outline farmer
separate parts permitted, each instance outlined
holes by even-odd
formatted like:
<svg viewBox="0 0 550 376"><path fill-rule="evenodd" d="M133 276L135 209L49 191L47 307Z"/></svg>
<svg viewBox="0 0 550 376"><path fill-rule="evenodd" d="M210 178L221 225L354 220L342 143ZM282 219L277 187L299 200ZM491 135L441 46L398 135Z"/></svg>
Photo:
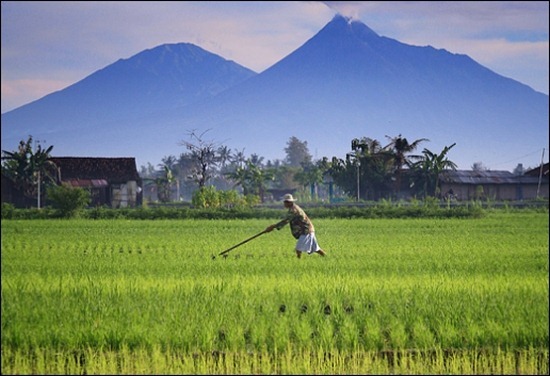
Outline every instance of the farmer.
<svg viewBox="0 0 550 376"><path fill-rule="evenodd" d="M279 223L268 226L265 231L270 232L274 229L280 230L283 227L288 223L290 224L290 229L293 236L297 241L295 250L298 258L300 258L302 253L307 252L308 254L317 253L322 256L326 254L318 245L313 224L302 208L295 204L295 200L291 194L287 194L283 196L284 207L288 209L287 216Z"/></svg>

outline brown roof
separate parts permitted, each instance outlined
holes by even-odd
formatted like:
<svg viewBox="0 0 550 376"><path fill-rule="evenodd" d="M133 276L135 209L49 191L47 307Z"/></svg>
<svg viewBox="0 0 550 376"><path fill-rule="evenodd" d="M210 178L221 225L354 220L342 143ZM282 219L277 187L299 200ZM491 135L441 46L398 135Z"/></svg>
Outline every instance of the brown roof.
<svg viewBox="0 0 550 376"><path fill-rule="evenodd" d="M124 183L132 180L140 182L141 181L136 167L135 158L103 158L81 157L53 157L49 159L56 164L60 171L62 181L66 181L76 179L103 179L107 180L111 183Z"/></svg>
<svg viewBox="0 0 550 376"><path fill-rule="evenodd" d="M537 178L540 174L541 167L539 164L539 166L533 169L529 170L525 172L525 175L532 176L537 176ZM549 173L549 163L546 163L542 165L542 175L548 177Z"/></svg>

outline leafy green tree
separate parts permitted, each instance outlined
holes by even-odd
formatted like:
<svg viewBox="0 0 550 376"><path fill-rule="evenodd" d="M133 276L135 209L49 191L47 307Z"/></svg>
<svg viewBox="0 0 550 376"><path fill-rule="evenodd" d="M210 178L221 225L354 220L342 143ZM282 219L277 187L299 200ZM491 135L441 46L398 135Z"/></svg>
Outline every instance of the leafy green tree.
<svg viewBox="0 0 550 376"><path fill-rule="evenodd" d="M303 164L310 164L312 161L312 157L310 153L307 145L307 141L300 141L297 137L292 136L287 143L287 147L284 149L286 154L286 158L285 160L288 165L296 167L300 166Z"/></svg>
<svg viewBox="0 0 550 376"><path fill-rule="evenodd" d="M340 187L348 196L358 197L357 189L359 188L359 198L376 200L385 196L389 186L391 169L391 155L387 150L383 148L378 140L373 139L366 137L353 139L351 144L352 148L352 152L347 154L345 159L333 158L329 171L336 185Z"/></svg>
<svg viewBox="0 0 550 376"><path fill-rule="evenodd" d="M295 174L295 180L305 187L309 186L311 198L313 199L317 197L317 192L318 184L322 183L324 174L326 171L325 167L327 162L324 160L320 160L315 163L307 162L302 163L302 169Z"/></svg>
<svg viewBox="0 0 550 376"><path fill-rule="evenodd" d="M265 169L261 168L254 164L250 164L249 173L251 183L254 190L254 194L257 194L260 198L261 202L264 202L265 198L265 195L267 187L267 182L272 181L274 177L273 171L269 169Z"/></svg>
<svg viewBox="0 0 550 376"><path fill-rule="evenodd" d="M425 138L417 139L411 143L400 134L396 137L385 136L390 139L390 143L383 148L392 152L393 160L393 168L395 175L395 186L394 190L399 196L401 185L403 166L411 167L412 162L408 155L416 150L420 143L430 140Z"/></svg>
<svg viewBox="0 0 550 376"><path fill-rule="evenodd" d="M220 195L214 186L206 186L200 188L196 191L194 193L192 197L192 203L195 207L200 208L216 208L220 207Z"/></svg>
<svg viewBox="0 0 550 376"><path fill-rule="evenodd" d="M226 146L221 145L223 146L218 147L218 148L217 152L219 157L219 162L222 169L225 167L227 163L231 161L233 156L231 149Z"/></svg>
<svg viewBox="0 0 550 376"><path fill-rule="evenodd" d="M301 167L294 167L284 164L279 165L271 167L271 171L273 171L274 179L272 183L272 187L281 189L284 188L297 188L299 185L295 178L296 174L301 170Z"/></svg>
<svg viewBox="0 0 550 376"><path fill-rule="evenodd" d="M331 163L331 168L330 172L335 184L347 195L351 197L357 197L357 187L356 183L357 179L357 169L350 158L343 159L335 157L333 157Z"/></svg>
<svg viewBox="0 0 550 376"><path fill-rule="evenodd" d="M154 176L155 172L155 167L149 162L147 162L147 166L143 165L140 167L140 171L139 173L141 178L150 178Z"/></svg>
<svg viewBox="0 0 550 376"><path fill-rule="evenodd" d="M263 165L264 158L255 153L252 153L248 159L249 162L259 168L263 168L264 164Z"/></svg>
<svg viewBox="0 0 550 376"><path fill-rule="evenodd" d="M355 150L360 160L361 168L361 189L360 196L369 199L376 200L388 197L393 176L392 171L392 154L387 148L383 148L378 140L366 137L356 141Z"/></svg>
<svg viewBox="0 0 550 376"><path fill-rule="evenodd" d="M164 200L158 199L165 202L171 201L172 191L172 186L175 185L176 187L176 198L179 199L180 195L180 179L179 181L180 171L178 160L174 156L170 155L165 157L161 160L162 163L158 165L161 168L162 174L160 178L159 176L156 180L159 196L162 195Z"/></svg>
<svg viewBox="0 0 550 376"><path fill-rule="evenodd" d="M437 197L440 193L439 183L439 179L441 172L447 169L456 170L457 165L455 163L448 159L447 155L452 148L457 144L455 143L449 146L445 146L439 154L431 152L431 151L425 148L422 153L422 156L417 157L417 161L413 163L411 167L413 172L414 180L414 184L419 187L419 192L426 197L429 196Z"/></svg>
<svg viewBox="0 0 550 376"><path fill-rule="evenodd" d="M243 167L237 167L235 171L226 174L228 178L234 181L236 186L241 186L243 190L243 194L246 196L251 194L259 196L261 201L263 202L265 198L265 194L267 187L267 182L274 180L274 173L272 169L265 169L255 164L250 159L248 159Z"/></svg>
<svg viewBox="0 0 550 376"><path fill-rule="evenodd" d="M46 187L50 184L55 184L58 180L58 174L57 167L51 159L51 152L54 146L50 146L44 149L39 143L33 150L33 137L30 135L27 141L20 141L17 151L11 152L4 150L2 152L2 173L7 177L14 182L15 186L22 191L25 196L31 198L38 197L38 191L41 190L42 186Z"/></svg>
<svg viewBox="0 0 550 376"><path fill-rule="evenodd" d="M47 197L52 206L59 211L62 217L70 218L71 217L76 217L80 211L90 204L91 200L90 192L80 187L73 187L67 183L63 183L58 186L54 185L47 188Z"/></svg>
<svg viewBox="0 0 550 376"><path fill-rule="evenodd" d="M160 176L154 179L154 181L157 187L157 193L159 201L164 202L169 202L171 194L171 187L175 180L175 178L172 173L168 166L164 165L163 168L163 174Z"/></svg>
<svg viewBox="0 0 550 376"><path fill-rule="evenodd" d="M238 166L234 171L226 173L227 178L235 182L233 187L241 187L244 195L250 194L252 188L249 183L247 167L243 166Z"/></svg>
<svg viewBox="0 0 550 376"><path fill-rule="evenodd" d="M234 163L235 164L239 167L242 167L245 163L247 159L243 148L243 150L235 152L232 156L230 160L230 162Z"/></svg>

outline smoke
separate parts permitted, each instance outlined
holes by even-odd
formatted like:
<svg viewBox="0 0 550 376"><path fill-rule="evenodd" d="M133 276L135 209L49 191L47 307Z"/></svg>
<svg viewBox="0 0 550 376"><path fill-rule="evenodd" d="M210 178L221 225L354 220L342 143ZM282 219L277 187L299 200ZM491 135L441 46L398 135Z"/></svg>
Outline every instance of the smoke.
<svg viewBox="0 0 550 376"><path fill-rule="evenodd" d="M359 16L361 8L364 6L363 2L345 1L322 1L326 6L343 16L350 18L354 20L359 20L360 18Z"/></svg>

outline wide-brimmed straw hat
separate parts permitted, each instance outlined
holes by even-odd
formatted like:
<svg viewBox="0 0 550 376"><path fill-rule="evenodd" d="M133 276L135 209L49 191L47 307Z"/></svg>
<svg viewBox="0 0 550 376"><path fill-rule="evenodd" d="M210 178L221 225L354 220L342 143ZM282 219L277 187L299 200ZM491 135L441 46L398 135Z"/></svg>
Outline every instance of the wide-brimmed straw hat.
<svg viewBox="0 0 550 376"><path fill-rule="evenodd" d="M283 201L288 202L294 202L297 200L293 198L292 194L285 194L282 198Z"/></svg>

